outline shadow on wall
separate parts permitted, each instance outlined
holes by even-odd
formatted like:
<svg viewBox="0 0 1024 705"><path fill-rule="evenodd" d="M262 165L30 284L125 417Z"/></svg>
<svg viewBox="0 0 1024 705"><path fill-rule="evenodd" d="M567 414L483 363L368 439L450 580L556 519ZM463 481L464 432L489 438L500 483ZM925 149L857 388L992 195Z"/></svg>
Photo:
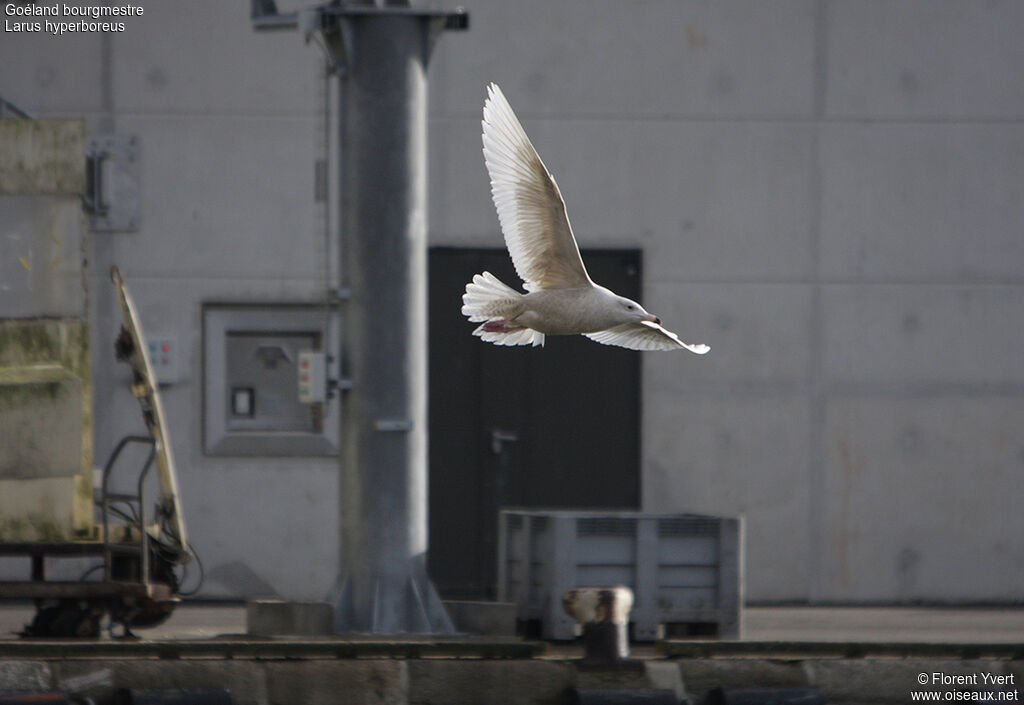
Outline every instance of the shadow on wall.
<svg viewBox="0 0 1024 705"><path fill-rule="evenodd" d="M275 588L243 562L237 561L231 561L217 566L206 573L206 579L217 583L229 593L239 597L263 597L274 596L278 594Z"/></svg>

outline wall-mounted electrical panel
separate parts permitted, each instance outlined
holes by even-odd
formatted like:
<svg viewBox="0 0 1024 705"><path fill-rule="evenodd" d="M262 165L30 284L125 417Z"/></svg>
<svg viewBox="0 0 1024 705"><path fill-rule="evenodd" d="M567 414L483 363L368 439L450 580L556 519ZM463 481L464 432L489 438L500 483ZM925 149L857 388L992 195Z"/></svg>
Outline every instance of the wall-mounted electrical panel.
<svg viewBox="0 0 1024 705"><path fill-rule="evenodd" d="M337 318L316 307L279 305L258 307L221 305L204 306L204 450L209 455L276 456L332 455L337 453L340 405L327 394L328 367L326 350L337 350Z"/></svg>

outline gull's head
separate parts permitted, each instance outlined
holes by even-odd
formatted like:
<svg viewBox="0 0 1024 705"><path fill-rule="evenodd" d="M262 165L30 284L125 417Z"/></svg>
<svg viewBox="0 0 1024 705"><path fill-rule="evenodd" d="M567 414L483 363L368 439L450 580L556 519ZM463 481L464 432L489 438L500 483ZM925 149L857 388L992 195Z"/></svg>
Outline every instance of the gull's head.
<svg viewBox="0 0 1024 705"><path fill-rule="evenodd" d="M643 321L652 322L660 325L661 322L659 318L649 313L638 303L625 297L617 297L618 312L622 318L624 323L641 322Z"/></svg>

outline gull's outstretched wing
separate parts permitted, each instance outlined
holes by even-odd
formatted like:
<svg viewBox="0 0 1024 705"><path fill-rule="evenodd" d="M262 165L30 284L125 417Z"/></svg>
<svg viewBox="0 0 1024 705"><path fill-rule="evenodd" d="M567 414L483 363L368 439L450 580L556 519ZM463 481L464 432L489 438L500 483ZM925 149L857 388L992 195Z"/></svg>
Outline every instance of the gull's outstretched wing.
<svg viewBox="0 0 1024 705"><path fill-rule="evenodd" d="M681 341L677 335L656 323L648 321L623 324L600 332L587 334L586 337L603 344L612 345L638 350L669 350L683 348L697 354L706 354L711 348L704 344L688 344Z"/></svg>
<svg viewBox="0 0 1024 705"><path fill-rule="evenodd" d="M493 83L489 85L483 112L483 152L492 187L492 194L507 247L516 270L527 290L569 288L592 285L583 263L566 214L565 206L558 188L530 141L500 88Z"/></svg>

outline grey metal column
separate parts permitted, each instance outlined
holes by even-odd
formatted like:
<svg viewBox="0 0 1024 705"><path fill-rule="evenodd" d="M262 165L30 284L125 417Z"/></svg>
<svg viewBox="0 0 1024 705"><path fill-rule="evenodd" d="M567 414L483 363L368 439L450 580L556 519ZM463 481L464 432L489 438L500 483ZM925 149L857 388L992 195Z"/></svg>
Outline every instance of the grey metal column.
<svg viewBox="0 0 1024 705"><path fill-rule="evenodd" d="M344 310L341 359L353 386L343 396L341 481L342 591L335 612L335 631L404 632L453 632L452 625L426 573L427 529L427 248L426 157L427 63L433 19L421 15L382 11L344 16L341 35L350 63L340 81L342 271L351 295Z"/></svg>
<svg viewBox="0 0 1024 705"><path fill-rule="evenodd" d="M263 30L300 28L308 37L319 32L339 72L341 256L342 288L351 293L342 310L343 332L340 356L343 377L352 381L349 390L342 393L341 444L341 572L334 618L335 631L447 633L455 630L426 574L427 528L427 463L426 158L427 64L432 44L441 30L467 28L466 11L420 10L403 1L330 3L290 13L278 13L274 0L253 0L253 24Z"/></svg>

